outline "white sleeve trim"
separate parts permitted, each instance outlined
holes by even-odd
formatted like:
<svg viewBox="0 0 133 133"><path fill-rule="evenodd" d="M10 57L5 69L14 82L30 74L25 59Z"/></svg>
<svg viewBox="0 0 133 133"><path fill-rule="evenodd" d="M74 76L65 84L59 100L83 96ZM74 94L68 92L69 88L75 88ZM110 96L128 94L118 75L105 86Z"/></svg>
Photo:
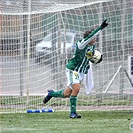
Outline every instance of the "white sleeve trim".
<svg viewBox="0 0 133 133"><path fill-rule="evenodd" d="M98 32L88 39L89 40L84 41L84 40L83 38L81 42L78 41L77 44L79 49L83 49L87 46L85 45L89 45L87 44L90 43L93 39L97 37L97 36L101 31L100 29Z"/></svg>

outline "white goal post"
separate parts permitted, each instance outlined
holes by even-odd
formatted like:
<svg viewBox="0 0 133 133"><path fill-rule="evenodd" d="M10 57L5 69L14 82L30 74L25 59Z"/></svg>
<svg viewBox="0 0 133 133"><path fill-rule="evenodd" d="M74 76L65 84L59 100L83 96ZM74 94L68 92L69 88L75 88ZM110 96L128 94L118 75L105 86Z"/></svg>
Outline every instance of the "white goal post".
<svg viewBox="0 0 133 133"><path fill-rule="evenodd" d="M52 98L48 104L44 105L42 101L46 95L48 90L52 89L54 90L65 89L66 87L65 67L67 60L73 56L76 41L82 38L85 31L90 30L101 24L103 20L107 19L109 26L100 34L95 47L103 54L103 61L99 64L93 65L94 87L89 95L86 95L83 85L81 83L81 89L78 97L77 110L132 110L132 102L133 88L129 79L130 75L129 74L128 57L133 53L133 37L133 4L132 0L36 0L13 0L15 1L5 0L0 2L0 113L13 112L26 112L27 109L40 109L51 108L55 110L69 110L69 99Z"/></svg>

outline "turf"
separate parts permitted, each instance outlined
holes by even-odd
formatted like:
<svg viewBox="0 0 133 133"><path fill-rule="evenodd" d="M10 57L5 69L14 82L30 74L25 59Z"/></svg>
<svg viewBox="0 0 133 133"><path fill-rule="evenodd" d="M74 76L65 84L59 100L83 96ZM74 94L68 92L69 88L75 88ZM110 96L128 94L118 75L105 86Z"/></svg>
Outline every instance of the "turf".
<svg viewBox="0 0 133 133"><path fill-rule="evenodd" d="M69 112L64 112L44 113L36 113L28 114L24 113L8 114L0 114L0 132L3 133L132 133L132 132L129 128L129 123L130 123L133 116L133 114L130 112L111 111L107 112L95 111L81 111L83 112L79 112L83 118L79 119L70 119L69 116Z"/></svg>

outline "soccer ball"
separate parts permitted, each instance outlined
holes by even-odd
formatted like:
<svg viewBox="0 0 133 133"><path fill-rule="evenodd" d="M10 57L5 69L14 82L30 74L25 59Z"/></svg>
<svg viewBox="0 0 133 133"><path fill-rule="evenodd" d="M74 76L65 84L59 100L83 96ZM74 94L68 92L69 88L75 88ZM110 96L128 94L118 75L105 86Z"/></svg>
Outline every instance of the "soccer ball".
<svg viewBox="0 0 133 133"><path fill-rule="evenodd" d="M95 49L94 54L90 60L91 62L95 64L99 63L99 61L100 61L102 57L101 53L97 50L96 51Z"/></svg>

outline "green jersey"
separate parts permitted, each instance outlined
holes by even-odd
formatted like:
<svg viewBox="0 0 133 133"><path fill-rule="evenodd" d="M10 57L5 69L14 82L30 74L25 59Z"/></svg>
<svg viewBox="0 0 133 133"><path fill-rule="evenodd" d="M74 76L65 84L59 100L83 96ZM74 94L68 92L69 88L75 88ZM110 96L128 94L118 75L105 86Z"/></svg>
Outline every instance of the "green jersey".
<svg viewBox="0 0 133 133"><path fill-rule="evenodd" d="M68 62L66 66L66 68L71 69L69 70L78 71L76 72L87 74L88 72L88 68L89 70L90 66L89 62L93 55L94 55L95 45L94 43L92 46L88 46L88 43L92 41L95 37L96 38L99 33L100 33L101 29L99 26L96 30L95 30L85 38L81 40L79 40L76 44L76 49L74 55L74 57L70 60Z"/></svg>
<svg viewBox="0 0 133 133"><path fill-rule="evenodd" d="M74 54L74 57L70 60L66 66L68 69L78 71L76 72L87 74L88 70L90 67L89 61L94 53L94 51L95 45L88 47L87 45L84 49L80 50L78 47L76 43L76 50Z"/></svg>

